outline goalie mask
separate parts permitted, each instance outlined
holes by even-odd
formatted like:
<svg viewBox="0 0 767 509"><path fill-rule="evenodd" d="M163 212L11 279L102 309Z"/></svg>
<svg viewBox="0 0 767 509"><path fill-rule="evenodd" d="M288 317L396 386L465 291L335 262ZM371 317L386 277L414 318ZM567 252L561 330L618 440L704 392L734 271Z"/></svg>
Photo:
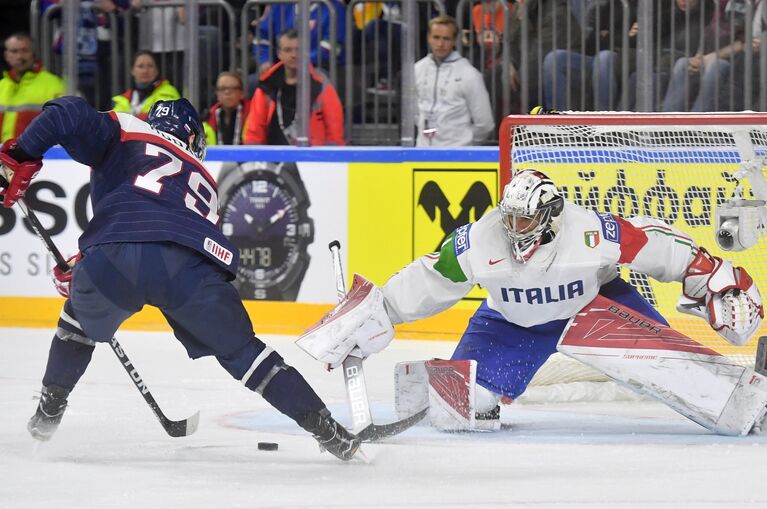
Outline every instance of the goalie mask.
<svg viewBox="0 0 767 509"><path fill-rule="evenodd" d="M525 262L529 259L538 246L553 239L557 231L558 219L564 208L564 200L554 182L538 170L523 170L514 175L504 189L499 208L502 223L511 242L512 254L516 261Z"/></svg>

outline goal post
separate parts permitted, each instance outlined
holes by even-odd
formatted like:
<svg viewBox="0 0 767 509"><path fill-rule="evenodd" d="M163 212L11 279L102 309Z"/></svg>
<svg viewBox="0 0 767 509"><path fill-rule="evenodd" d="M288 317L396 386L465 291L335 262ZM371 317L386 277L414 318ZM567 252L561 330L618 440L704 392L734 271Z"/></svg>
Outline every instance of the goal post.
<svg viewBox="0 0 767 509"><path fill-rule="evenodd" d="M515 171L533 168L543 171L556 183L568 201L602 212L611 212L626 217L645 215L659 218L690 235L698 245L747 269L764 295L767 296L767 240L762 239L749 249L740 252L724 251L716 244L715 209L733 197L738 183L735 174L744 164L757 162L764 175L764 161L767 156L767 114L750 112L726 113L588 113L564 112L550 115L510 115L503 120L499 133L501 190ZM742 347L735 347L725 342L703 320L676 312L675 305L681 291L679 283L660 283L621 267L621 276L636 287L678 331L745 365L753 365L758 336L767 334L767 326L762 325L749 343ZM535 378L550 383L564 382L568 375L552 372L544 367ZM752 198L750 183L744 180L740 184L746 198Z"/></svg>

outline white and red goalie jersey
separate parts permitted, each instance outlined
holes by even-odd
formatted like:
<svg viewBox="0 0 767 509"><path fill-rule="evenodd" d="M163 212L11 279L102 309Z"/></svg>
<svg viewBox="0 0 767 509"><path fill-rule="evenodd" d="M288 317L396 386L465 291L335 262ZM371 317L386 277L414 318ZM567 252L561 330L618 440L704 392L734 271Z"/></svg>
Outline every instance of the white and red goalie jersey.
<svg viewBox="0 0 767 509"><path fill-rule="evenodd" d="M487 304L511 322L526 327L572 317L598 295L600 286L617 277L616 264L622 264L662 282L686 282L688 271L703 255L710 274L722 268L728 283L706 290L691 296L703 311L695 313L706 318L724 337L723 316L710 316L716 311L707 307L713 293L723 294L734 288L751 291L751 324L742 324L744 330L739 337L754 332L764 316L759 295L752 281L738 280L738 269L698 248L689 236L660 220L644 217L625 219L606 213L598 213L571 203L566 203L553 240L540 246L526 263L515 262L511 257L509 241L497 211L490 212L476 222L460 227L447 238L439 252L422 256L397 273L382 287L387 311L393 323L407 322L433 315L452 306L463 297L477 284L488 290ZM732 313L731 308L718 313ZM689 302L685 312L691 312Z"/></svg>

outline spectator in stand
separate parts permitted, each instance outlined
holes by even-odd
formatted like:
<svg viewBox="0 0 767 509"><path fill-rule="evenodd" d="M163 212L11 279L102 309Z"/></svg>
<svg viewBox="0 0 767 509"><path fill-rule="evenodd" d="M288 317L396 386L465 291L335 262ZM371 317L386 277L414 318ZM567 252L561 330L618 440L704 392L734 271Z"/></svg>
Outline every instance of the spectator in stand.
<svg viewBox="0 0 767 509"><path fill-rule="evenodd" d="M297 103L296 87L298 79L298 32L294 29L290 29L278 37L278 57L280 61L263 74L251 102L250 112L247 118L243 140L245 144L290 145L296 144L296 127L294 123ZM339 98L332 84L321 72L310 65L311 86L310 97L309 141L311 146L328 145L343 145L343 109Z"/></svg>
<svg viewBox="0 0 767 509"><path fill-rule="evenodd" d="M165 76L181 91L186 86L184 73L187 30L187 14L183 1L174 5L163 5L172 3L172 0L131 0L132 8L139 10L138 35L139 49L152 52L162 68ZM212 84L217 73L226 67L218 62L220 31L218 26L207 17L208 11L203 5L199 7L199 22L197 29L198 51L195 76L198 81L200 89L200 97L207 99L212 96Z"/></svg>
<svg viewBox="0 0 767 509"><path fill-rule="evenodd" d="M240 74L233 72L223 72L217 77L216 86L217 101L210 109L208 119L205 127L207 140L209 145L219 144L224 145L241 145L243 128L249 112L250 99L246 99L242 80Z"/></svg>
<svg viewBox="0 0 767 509"><path fill-rule="evenodd" d="M560 110L578 109L582 110L593 109L600 111L612 110L617 101L619 94L615 77L618 69L618 55L611 46L611 40L620 39L623 15L620 2L609 0L574 0L569 4L572 17L577 21L583 37L582 42L566 49L555 49L546 55L543 62L543 92L545 108ZM581 85L583 80L592 87L593 94L584 94L586 98L585 103L581 101L582 94ZM568 91L573 102L568 102Z"/></svg>
<svg viewBox="0 0 767 509"><path fill-rule="evenodd" d="M738 55L744 52L746 44L750 44L758 56L759 38L762 31L760 0L754 0L754 10L760 14L747 20L745 0L720 0L719 7L711 23L708 24L700 49L694 56L681 58L676 61L662 105L662 111L724 111L732 109L742 102L743 90L735 89L736 98L730 97L730 87L731 65L734 60L744 63L743 57ZM745 42L747 23L753 23L754 40ZM735 76L736 82L742 84L742 77Z"/></svg>
<svg viewBox="0 0 767 509"><path fill-rule="evenodd" d="M134 56L132 64L131 73L133 80L133 87L120 95L113 97L113 111L132 114L143 120L147 118L149 111L154 103L160 100L175 100L181 97L177 89L167 80L161 79L156 57L150 52L146 51L139 51Z"/></svg>
<svg viewBox="0 0 767 509"><path fill-rule="evenodd" d="M519 74L512 61L508 63L508 85L504 84L502 53L504 37L508 37L504 21L506 11L501 1L497 0L482 0L471 8L471 15L473 34L468 30L464 30L464 45L471 47L470 57L474 66L480 69L483 74L486 87L490 94L496 125L498 125L506 115L514 113L521 113L521 107L519 93ZM520 15L516 7L510 0L508 4L509 19L511 20ZM507 85L510 99L508 109L504 109L504 97ZM509 23L508 30L511 33L512 23Z"/></svg>
<svg viewBox="0 0 767 509"><path fill-rule="evenodd" d="M183 6L160 6L168 0L132 0L133 8L139 10L138 35L138 48L142 51L151 52L154 56L155 62L161 62L165 74L180 88L183 89L184 50L186 45L186 14Z"/></svg>
<svg viewBox="0 0 767 509"><path fill-rule="evenodd" d="M65 94L65 85L59 77L45 70L34 54L32 38L26 33L16 32L4 40L4 57L9 69L3 72L3 77L0 82L0 143L9 139L18 137L32 120L41 112L44 104L49 101Z"/></svg>
<svg viewBox="0 0 767 509"><path fill-rule="evenodd" d="M427 44L432 52L415 64L415 78L418 113L416 146L463 146L481 144L493 130L495 125L489 97L482 75L471 63L454 49L459 26L452 16L437 16L428 22Z"/></svg>
<svg viewBox="0 0 767 509"><path fill-rule="evenodd" d="M130 0L80 0L79 4L80 12L78 22L77 49L78 84L79 93L93 106L100 110L108 110L111 104L112 88L110 66L111 51L110 51L112 32L110 25L109 13L115 13L129 9L131 5ZM53 48L59 56L63 48L63 31L59 29L55 32ZM60 4L61 0L45 0L40 3L41 13L53 5ZM56 14L60 19L61 13Z"/></svg>
<svg viewBox="0 0 767 509"><path fill-rule="evenodd" d="M354 4L353 11L354 29L352 33L354 40L352 46L355 50L354 61L355 65L365 64L365 81L374 83L374 86L367 88L367 93L375 95L391 97L396 96L396 86L401 68L401 29L402 23L400 7L399 3L383 2L366 2Z"/></svg>
<svg viewBox="0 0 767 509"><path fill-rule="evenodd" d="M525 74L528 91L527 104L520 104L520 111L529 111L534 107L543 103L541 68L545 56L554 49L580 47L581 37L580 25L573 17L566 0L517 0L514 6L514 13L511 17L511 25L509 34L511 51L512 75L516 76L518 70L520 77ZM522 63L523 51L522 28L527 25L527 67L523 68Z"/></svg>
<svg viewBox="0 0 767 509"><path fill-rule="evenodd" d="M751 55L747 55L746 51L747 41L742 44L741 51L737 51L731 56L730 63L732 67L733 85L736 92L729 109L736 111L747 109L759 110L760 84L760 65L761 57L760 50L762 41L767 37L767 19L764 12L765 6L765 0L757 1L754 5L752 24ZM745 79L752 79L751 105L745 105ZM746 62L749 57L751 61L751 76L746 75ZM720 87L726 87L722 83Z"/></svg>
<svg viewBox="0 0 767 509"><path fill-rule="evenodd" d="M339 63L344 63L344 51L346 28L346 18L345 7L340 0L328 0L330 1L313 3L310 8L310 58L313 65L317 67L327 68L331 54L335 53ZM275 36L297 26L298 14L298 5L286 4L270 4L265 11L263 16L253 23L256 27L256 35L253 44L253 49L258 65L258 74L262 75L272 67L274 59L273 43ZM331 33L330 12L326 4L330 3L335 11L336 34Z"/></svg>
<svg viewBox="0 0 767 509"><path fill-rule="evenodd" d="M712 20L716 7L714 0L675 0L673 5L664 0L656 0L654 10L657 22L654 26L655 52L653 83L653 108L658 110L668 85L672 69L679 58L692 56L699 50L704 34L703 28ZM633 111L636 107L636 41L641 28L638 21L634 21L629 32L629 53L628 60L631 72L628 85L624 88L623 93L626 97L626 109Z"/></svg>
<svg viewBox="0 0 767 509"><path fill-rule="evenodd" d="M483 0L472 6L471 17L474 36L472 39L478 47L477 56L480 58L473 61L475 66L484 71L490 69L501 61L501 44L504 31L504 11L502 3L498 0ZM463 34L468 38L469 34Z"/></svg>
<svg viewBox="0 0 767 509"><path fill-rule="evenodd" d="M114 35L110 22L109 14L114 13L118 15L131 7L130 0L94 0L92 4L95 27L96 48L95 63L90 64L90 73L84 76L82 71L79 79L80 87L89 102L99 110L106 110L110 107L113 87L111 72L111 40ZM81 10L88 2L81 0Z"/></svg>

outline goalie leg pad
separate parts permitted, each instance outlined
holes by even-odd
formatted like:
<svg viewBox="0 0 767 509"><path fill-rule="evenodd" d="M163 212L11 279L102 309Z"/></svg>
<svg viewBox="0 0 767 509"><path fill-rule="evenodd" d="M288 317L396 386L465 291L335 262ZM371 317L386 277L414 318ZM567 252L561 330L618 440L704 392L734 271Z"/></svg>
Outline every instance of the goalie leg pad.
<svg viewBox="0 0 767 509"><path fill-rule="evenodd" d="M430 361L412 361L398 363L395 368L395 405L399 419L405 418L419 411L428 405L429 409L429 421L432 426L444 431L455 431L496 430L500 428L500 407L498 406L500 395L492 392L476 383L476 360L432 360Z"/></svg>
<svg viewBox="0 0 767 509"><path fill-rule="evenodd" d="M601 296L593 301L571 320L560 339L558 350L564 354L596 369L638 393L650 395L695 422L717 433L728 435L744 435L750 431L767 404L767 379L750 369L735 364L727 358L674 330Z"/></svg>
<svg viewBox="0 0 767 509"><path fill-rule="evenodd" d="M408 361L395 364L394 374L395 394L395 407L397 414L399 420L406 418L421 410L429 405L429 390L428 377L425 366L425 361Z"/></svg>
<svg viewBox="0 0 767 509"><path fill-rule="evenodd" d="M426 371L428 375L429 415L431 425L441 430L448 431L466 431L475 429L476 421L475 398L476 376L476 361L472 360L453 361L449 360L432 360L425 363Z"/></svg>

